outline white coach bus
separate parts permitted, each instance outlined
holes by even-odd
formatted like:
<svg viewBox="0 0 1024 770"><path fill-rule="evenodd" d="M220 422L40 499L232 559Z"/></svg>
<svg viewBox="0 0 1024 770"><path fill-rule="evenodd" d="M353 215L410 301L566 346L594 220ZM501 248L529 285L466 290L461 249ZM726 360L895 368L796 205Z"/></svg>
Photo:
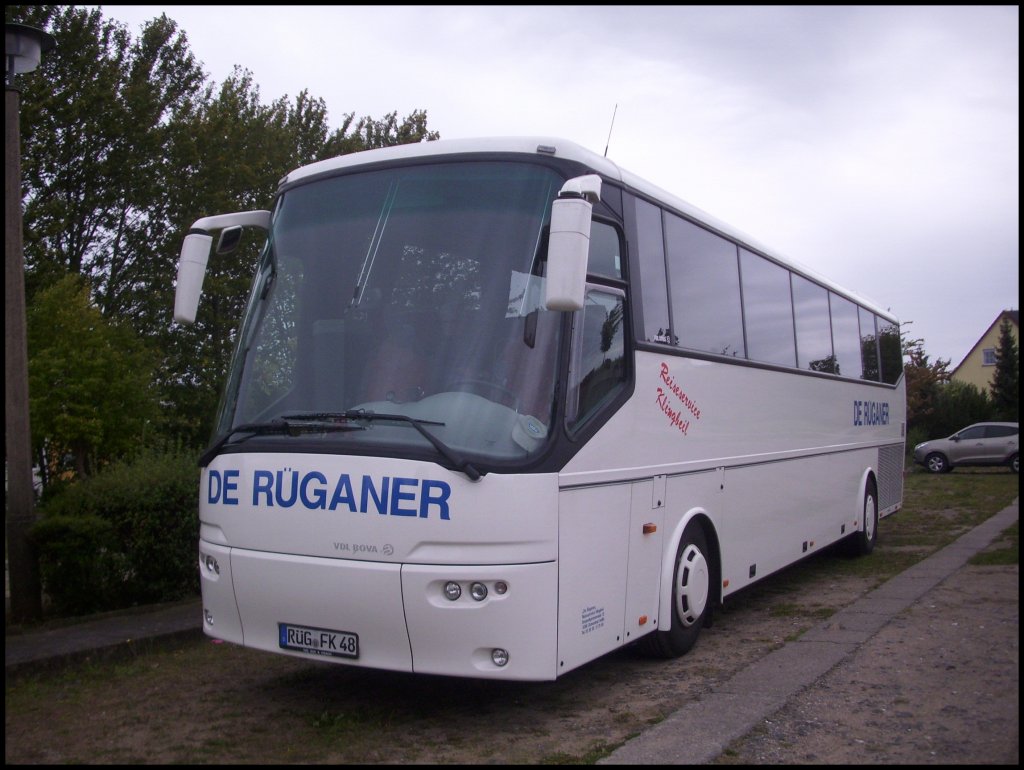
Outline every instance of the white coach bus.
<svg viewBox="0 0 1024 770"><path fill-rule="evenodd" d="M182 248L174 319L194 322L214 234L221 233L214 254L230 250L244 226L267 231L217 420L215 441L201 459L199 554L205 633L259 650L372 668L480 678L551 680L611 651L638 641L656 656L673 657L689 651L716 606L744 587L839 540L864 553L875 545L878 518L902 507L905 395L898 320L880 308L807 271L602 157L564 140L515 138L429 142L356 153L302 167L282 179L272 210L210 216L195 223Z"/></svg>

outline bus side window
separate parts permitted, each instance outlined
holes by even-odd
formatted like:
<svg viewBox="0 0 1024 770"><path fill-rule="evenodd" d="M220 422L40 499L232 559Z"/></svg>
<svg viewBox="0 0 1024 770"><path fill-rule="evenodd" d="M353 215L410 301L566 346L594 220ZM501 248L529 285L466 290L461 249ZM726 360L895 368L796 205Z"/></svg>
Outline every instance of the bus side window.
<svg viewBox="0 0 1024 770"><path fill-rule="evenodd" d="M622 274L619 234L613 226L599 221L593 221L591 225L591 235L587 273L622 280Z"/></svg>
<svg viewBox="0 0 1024 770"><path fill-rule="evenodd" d="M569 384L568 421L571 428L580 425L620 391L626 380L624 333L623 325L625 305L622 293L613 289L589 287L585 297L584 308L577 312L574 322L573 353Z"/></svg>

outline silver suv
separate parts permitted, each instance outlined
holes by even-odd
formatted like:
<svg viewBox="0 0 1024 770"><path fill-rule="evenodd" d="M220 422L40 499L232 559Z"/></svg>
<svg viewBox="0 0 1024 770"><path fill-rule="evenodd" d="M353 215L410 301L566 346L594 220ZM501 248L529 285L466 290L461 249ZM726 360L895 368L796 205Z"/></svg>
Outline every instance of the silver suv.
<svg viewBox="0 0 1024 770"><path fill-rule="evenodd" d="M924 442L914 447L914 462L922 465L931 473L946 473L959 466L1007 465L1013 473L1019 473L1018 440L1019 427L1017 422L987 422L970 425L947 438Z"/></svg>

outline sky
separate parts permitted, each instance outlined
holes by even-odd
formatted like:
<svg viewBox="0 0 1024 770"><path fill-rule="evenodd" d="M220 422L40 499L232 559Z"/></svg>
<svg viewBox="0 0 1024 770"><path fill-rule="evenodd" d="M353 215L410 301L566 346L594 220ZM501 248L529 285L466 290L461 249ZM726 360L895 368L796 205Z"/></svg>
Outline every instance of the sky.
<svg viewBox="0 0 1024 770"><path fill-rule="evenodd" d="M126 24L135 37L145 22L165 13L187 34L191 49L212 82L221 84L236 64L250 71L265 103L303 91L324 100L334 129L348 113L375 118L426 110L429 128L445 139L491 136L548 136L574 141L713 215L762 244L894 313L933 361L944 358L956 367L1003 310L1019 309L1019 7L1015 6L285 6L110 6L102 6L104 16Z"/></svg>

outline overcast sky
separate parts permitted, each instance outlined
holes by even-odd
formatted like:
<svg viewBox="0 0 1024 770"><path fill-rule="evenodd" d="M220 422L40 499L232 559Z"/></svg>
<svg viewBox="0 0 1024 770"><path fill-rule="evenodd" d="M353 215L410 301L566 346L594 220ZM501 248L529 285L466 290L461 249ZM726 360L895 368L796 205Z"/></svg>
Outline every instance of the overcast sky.
<svg viewBox="0 0 1024 770"><path fill-rule="evenodd" d="M136 37L143 23L164 13L179 24L211 80L220 84L237 64L251 71L265 103L306 90L325 101L334 128L346 113L377 118L396 110L400 118L422 108L441 139L512 135L562 136L604 155L616 163L751 235L756 240L896 313L931 356L958 364L1003 309L1019 309L1019 10L1017 6L812 7L530 6L103 6L104 16L124 22Z"/></svg>

